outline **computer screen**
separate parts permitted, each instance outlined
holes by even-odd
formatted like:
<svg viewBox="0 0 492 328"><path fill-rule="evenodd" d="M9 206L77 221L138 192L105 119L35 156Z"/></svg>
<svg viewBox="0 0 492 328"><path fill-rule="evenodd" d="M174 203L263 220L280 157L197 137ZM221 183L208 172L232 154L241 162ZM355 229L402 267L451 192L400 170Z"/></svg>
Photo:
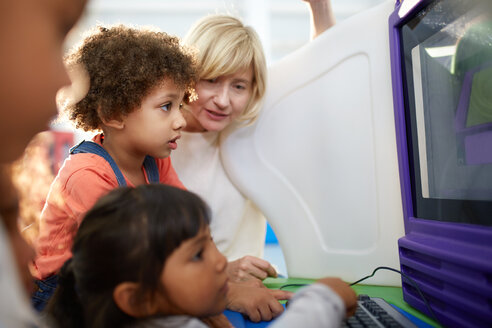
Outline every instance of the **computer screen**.
<svg viewBox="0 0 492 328"><path fill-rule="evenodd" d="M405 236L399 240L400 263L402 271L415 279L440 322L448 326L486 327L492 320L492 261L488 260L492 255L492 0L451 0L425 1L406 0L397 5L389 20L394 104L401 185L405 224ZM405 277L402 281L404 300L430 315L421 297Z"/></svg>
<svg viewBox="0 0 492 328"><path fill-rule="evenodd" d="M406 117L411 167L414 182L412 189L416 217L436 220L487 225L492 225L492 161L488 160L492 155L492 16L484 7L489 6L489 1L449 1L433 2L401 27L401 45L404 62L407 108Z"/></svg>

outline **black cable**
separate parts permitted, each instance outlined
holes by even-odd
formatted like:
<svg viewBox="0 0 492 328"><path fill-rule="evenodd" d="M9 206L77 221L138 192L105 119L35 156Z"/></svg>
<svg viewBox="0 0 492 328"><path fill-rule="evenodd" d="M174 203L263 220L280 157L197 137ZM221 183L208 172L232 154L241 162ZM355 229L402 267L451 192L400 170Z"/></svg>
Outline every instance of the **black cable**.
<svg viewBox="0 0 492 328"><path fill-rule="evenodd" d="M394 269L389 267L382 266L375 268L371 275L366 276L350 284L350 286L352 286L361 282L369 278L374 276L374 275L378 270L383 269L391 271L398 273L408 280L411 284L417 291L418 292L420 297L423 301L427 309L437 323L439 323L439 321L427 300L415 281L407 275L400 271L396 269Z"/></svg>
<svg viewBox="0 0 492 328"><path fill-rule="evenodd" d="M280 286L279 289L280 290L284 289L282 288L291 287L301 287L309 285L307 284L287 284Z"/></svg>

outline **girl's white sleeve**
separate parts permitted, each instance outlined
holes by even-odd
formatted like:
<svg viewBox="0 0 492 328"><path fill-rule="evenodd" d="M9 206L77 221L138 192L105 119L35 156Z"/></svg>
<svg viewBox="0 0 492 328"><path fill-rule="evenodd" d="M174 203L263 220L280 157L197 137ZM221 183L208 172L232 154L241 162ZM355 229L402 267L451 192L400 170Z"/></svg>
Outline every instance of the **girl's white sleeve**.
<svg viewBox="0 0 492 328"><path fill-rule="evenodd" d="M289 302L289 305L285 312L272 323L268 328L289 328L293 327L312 328L324 327L322 328L340 327L346 312L345 306L342 300L332 289L325 285L316 283L298 291Z"/></svg>

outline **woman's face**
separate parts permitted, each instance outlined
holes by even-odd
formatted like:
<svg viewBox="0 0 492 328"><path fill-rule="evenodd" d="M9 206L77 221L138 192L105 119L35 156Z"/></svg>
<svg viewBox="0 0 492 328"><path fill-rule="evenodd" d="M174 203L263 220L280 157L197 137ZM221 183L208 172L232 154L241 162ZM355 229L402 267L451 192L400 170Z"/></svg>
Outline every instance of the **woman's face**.
<svg viewBox="0 0 492 328"><path fill-rule="evenodd" d="M31 138L37 133L48 128L48 123L57 113L55 98L57 90L61 87L70 83L62 59L62 47L66 35L82 13L86 0L9 0L0 2L0 70L2 74L0 82L0 141L5 142L0 157L0 162L8 162L18 158Z"/></svg>
<svg viewBox="0 0 492 328"><path fill-rule="evenodd" d="M196 86L196 91L199 98L189 104L190 112L185 112L185 117L187 124L185 131L197 132L210 131L221 131L231 123L243 113L252 95L253 87L253 70L251 66L248 69L242 70L229 75L225 75L206 80L204 79L200 80Z"/></svg>

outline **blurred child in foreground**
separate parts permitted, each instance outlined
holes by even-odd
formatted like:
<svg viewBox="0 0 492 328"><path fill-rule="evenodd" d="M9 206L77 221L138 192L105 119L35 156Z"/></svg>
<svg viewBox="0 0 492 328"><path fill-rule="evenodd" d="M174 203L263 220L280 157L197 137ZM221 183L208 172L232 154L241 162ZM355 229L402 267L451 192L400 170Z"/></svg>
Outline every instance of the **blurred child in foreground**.
<svg viewBox="0 0 492 328"><path fill-rule="evenodd" d="M0 285L2 292L0 296L0 327L31 327L36 325L36 319L31 310L27 301L27 291L22 288L20 281L24 281L27 289L30 281L27 266L34 256L33 251L21 236L17 227L18 207L17 195L10 178L10 170L4 166L20 157L27 144L35 134L48 128L49 120L56 116L55 94L60 87L70 84L61 56L64 37L81 16L86 0L74 0L69 2L56 0L5 0L0 2L0 71L2 75L0 79L0 140L1 144L0 161L2 167L0 177L0 268Z"/></svg>

